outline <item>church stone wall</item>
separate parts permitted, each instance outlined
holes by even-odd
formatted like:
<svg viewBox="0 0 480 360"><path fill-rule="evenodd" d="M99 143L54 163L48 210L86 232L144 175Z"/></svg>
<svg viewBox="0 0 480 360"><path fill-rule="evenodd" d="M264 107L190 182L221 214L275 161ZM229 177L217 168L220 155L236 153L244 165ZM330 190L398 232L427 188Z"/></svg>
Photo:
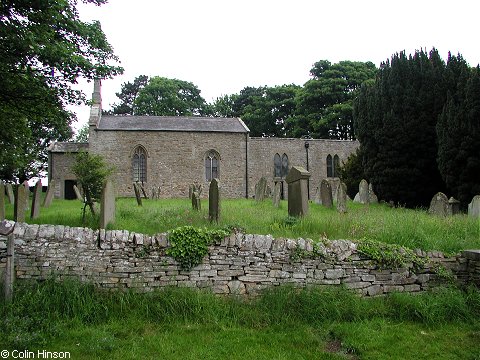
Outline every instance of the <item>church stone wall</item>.
<svg viewBox="0 0 480 360"><path fill-rule="evenodd" d="M160 194L162 198L188 197L189 186L195 182L203 185L203 197L208 196L208 184L205 173L205 155L210 150L214 150L220 154L219 178L223 191L222 196L228 198L236 198L245 197L246 182L245 169L245 162L246 134L232 133L158 131L113 131L97 130L90 133L90 151L103 156L107 162L115 167L113 179L118 196L134 196L132 168L132 157L135 147L140 145L147 151L147 181L144 185L149 194L153 186L160 186Z"/></svg>
<svg viewBox="0 0 480 360"><path fill-rule="evenodd" d="M50 159L49 180L55 180L55 189L54 196L57 198L64 198L65 194L65 180L75 180L76 177L72 170L73 164L75 163L75 159L76 153L69 153L53 152L50 154L51 158Z"/></svg>
<svg viewBox="0 0 480 360"><path fill-rule="evenodd" d="M307 152L305 146L306 140L302 139L284 138L249 138L249 145L248 163L249 169L249 195L253 197L255 184L263 177L267 178L267 182L273 189L274 175L274 157L277 152L281 157L284 153L288 156L289 164L289 169L293 166L300 166L307 169ZM323 178L327 178L327 170L326 159L329 154L333 157L334 155L338 155L341 163L347 160L348 156L356 150L359 146L358 141L329 140L325 139L309 139L308 158L308 167L311 174L310 183L310 199L314 197L316 188ZM338 179L330 178L330 182L338 183ZM285 184L285 197L287 187ZM334 191L336 186L331 186Z"/></svg>

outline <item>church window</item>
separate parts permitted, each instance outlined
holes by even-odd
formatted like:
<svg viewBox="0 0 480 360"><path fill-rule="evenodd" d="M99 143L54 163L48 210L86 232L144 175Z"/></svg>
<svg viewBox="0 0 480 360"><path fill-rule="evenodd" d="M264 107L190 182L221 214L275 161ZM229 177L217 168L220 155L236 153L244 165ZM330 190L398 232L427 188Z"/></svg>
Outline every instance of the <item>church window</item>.
<svg viewBox="0 0 480 360"><path fill-rule="evenodd" d="M282 178L286 177L288 173L288 157L285 153L282 155L282 159L281 174Z"/></svg>
<svg viewBox="0 0 480 360"><path fill-rule="evenodd" d="M132 159L132 163L133 181L135 182L139 182L143 183L147 181L147 160L146 162L147 155L145 149L141 146L137 146L134 151Z"/></svg>
<svg viewBox="0 0 480 360"><path fill-rule="evenodd" d="M219 162L220 158L219 154L215 151L214 150L210 150L206 155L205 160L205 167L206 181L210 181L215 178L219 178Z"/></svg>
<svg viewBox="0 0 480 360"><path fill-rule="evenodd" d="M282 173L282 161L280 156L277 152L274 157L274 177L280 178Z"/></svg>
<svg viewBox="0 0 480 360"><path fill-rule="evenodd" d="M340 172L340 160L338 155L334 155L333 162L333 177L339 177L340 175L339 170Z"/></svg>
<svg viewBox="0 0 480 360"><path fill-rule="evenodd" d="M333 160L331 155L329 154L326 159L327 167L327 177L333 177Z"/></svg>

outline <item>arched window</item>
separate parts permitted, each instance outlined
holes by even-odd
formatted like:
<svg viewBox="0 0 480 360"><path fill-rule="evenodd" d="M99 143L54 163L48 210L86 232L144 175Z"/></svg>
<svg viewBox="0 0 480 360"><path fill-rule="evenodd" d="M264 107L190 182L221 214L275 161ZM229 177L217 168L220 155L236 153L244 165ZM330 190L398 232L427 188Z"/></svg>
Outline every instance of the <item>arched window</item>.
<svg viewBox="0 0 480 360"><path fill-rule="evenodd" d="M277 152L274 157L274 177L280 178L282 175L282 161L280 156Z"/></svg>
<svg viewBox="0 0 480 360"><path fill-rule="evenodd" d="M281 176L282 178L286 177L288 173L288 157L285 153L282 155L282 159Z"/></svg>
<svg viewBox="0 0 480 360"><path fill-rule="evenodd" d="M327 177L333 177L333 160L331 155L329 154L326 159L327 169Z"/></svg>
<svg viewBox="0 0 480 360"><path fill-rule="evenodd" d="M139 182L143 183L147 181L147 155L145 149L141 146L137 146L134 151L132 158L132 166L133 182Z"/></svg>
<svg viewBox="0 0 480 360"><path fill-rule="evenodd" d="M206 181L210 181L215 178L219 178L219 162L220 158L219 154L215 151L211 150L206 154L205 159L205 173Z"/></svg>
<svg viewBox="0 0 480 360"><path fill-rule="evenodd" d="M333 162L333 177L339 177L340 173L339 174L340 164L340 160L338 155L334 155Z"/></svg>

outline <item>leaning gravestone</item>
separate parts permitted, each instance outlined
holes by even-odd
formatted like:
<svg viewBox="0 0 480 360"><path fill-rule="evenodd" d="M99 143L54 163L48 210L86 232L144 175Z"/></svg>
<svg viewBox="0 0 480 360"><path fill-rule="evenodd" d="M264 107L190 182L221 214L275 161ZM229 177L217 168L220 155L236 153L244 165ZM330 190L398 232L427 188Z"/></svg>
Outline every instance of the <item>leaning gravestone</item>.
<svg viewBox="0 0 480 360"><path fill-rule="evenodd" d="M3 221L5 218L5 186L3 182L1 180L0 183L0 221Z"/></svg>
<svg viewBox="0 0 480 360"><path fill-rule="evenodd" d="M55 180L51 179L48 185L47 191L43 204L44 207L48 208L51 204L54 196L56 183Z"/></svg>
<svg viewBox="0 0 480 360"><path fill-rule="evenodd" d="M14 221L19 222L25 222L25 218L26 204L27 194L24 186L20 184L16 186L15 196L14 207Z"/></svg>
<svg viewBox="0 0 480 360"><path fill-rule="evenodd" d="M362 179L359 185L359 202L362 204L368 204L369 196L369 187L368 182L364 179Z"/></svg>
<svg viewBox="0 0 480 360"><path fill-rule="evenodd" d="M273 205L277 208L278 208L280 204L281 194L281 186L280 182L275 182L273 194Z"/></svg>
<svg viewBox="0 0 480 360"><path fill-rule="evenodd" d="M209 190L209 218L210 222L214 221L218 223L220 215L220 197L219 180L215 178L211 180Z"/></svg>
<svg viewBox="0 0 480 360"><path fill-rule="evenodd" d="M288 183L288 215L297 217L307 215L309 210L308 197L308 181L310 177L310 173L302 167L293 166L290 170L286 178L286 182Z"/></svg>
<svg viewBox="0 0 480 360"><path fill-rule="evenodd" d="M255 188L255 199L257 202L262 201L264 201L266 192L267 182L265 177L262 177L256 185Z"/></svg>
<svg viewBox="0 0 480 360"><path fill-rule="evenodd" d="M353 202L360 203L360 196L359 192L357 192L353 200Z"/></svg>
<svg viewBox="0 0 480 360"><path fill-rule="evenodd" d="M13 184L7 183L5 187L6 187L7 196L9 200L10 204L14 204L14 193L12 185Z"/></svg>
<svg viewBox="0 0 480 360"><path fill-rule="evenodd" d="M320 188L320 192L321 202L323 206L329 208L333 207L333 202L332 191L331 187L329 183L326 179L321 180Z"/></svg>
<svg viewBox="0 0 480 360"><path fill-rule="evenodd" d="M475 195L477 196L474 196L471 202L468 206L468 215L475 218L480 218L480 195Z"/></svg>
<svg viewBox="0 0 480 360"><path fill-rule="evenodd" d="M340 182L337 188L336 197L337 195L337 211L340 213L346 213L347 211L347 189L346 185L342 182Z"/></svg>
<svg viewBox="0 0 480 360"><path fill-rule="evenodd" d="M449 204L447 196L444 193L440 192L436 194L432 198L428 212L430 214L432 214L445 217L448 216L449 212Z"/></svg>
<svg viewBox="0 0 480 360"><path fill-rule="evenodd" d="M378 203L378 198L376 194L374 193L372 184L370 183L368 186L368 203L370 204L374 204Z"/></svg>
<svg viewBox="0 0 480 360"><path fill-rule="evenodd" d="M34 188L34 190L32 200L31 215L31 219L37 219L40 214L40 203L41 199L42 185L41 180L38 180Z"/></svg>
<svg viewBox="0 0 480 360"><path fill-rule="evenodd" d="M200 211L201 209L201 204L200 193L197 191L193 191L192 196L192 209L196 211Z"/></svg>
<svg viewBox="0 0 480 360"><path fill-rule="evenodd" d="M138 187L137 183L133 183L133 186L138 206L142 206L142 199L140 193L140 191Z"/></svg>
<svg viewBox="0 0 480 360"><path fill-rule="evenodd" d="M103 188L100 205L100 228L105 229L108 224L115 221L115 194L113 185L111 180L107 180Z"/></svg>
<svg viewBox="0 0 480 360"><path fill-rule="evenodd" d="M76 185L73 185L73 188L77 199L81 201L85 200L84 199L79 189Z"/></svg>

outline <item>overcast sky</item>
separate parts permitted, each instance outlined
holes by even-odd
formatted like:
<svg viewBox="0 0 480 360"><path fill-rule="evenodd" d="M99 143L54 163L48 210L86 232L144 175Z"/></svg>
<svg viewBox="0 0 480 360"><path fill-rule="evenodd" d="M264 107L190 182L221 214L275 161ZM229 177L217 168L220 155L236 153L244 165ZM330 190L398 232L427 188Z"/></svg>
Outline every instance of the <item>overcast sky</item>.
<svg viewBox="0 0 480 360"><path fill-rule="evenodd" d="M302 85L309 79L309 72L314 62L324 59L334 63L342 60L371 61L377 66L395 53L404 50L409 54L420 48L429 50L435 46L445 60L449 51L455 54L460 52L472 67L480 63L478 16L480 12L480 2L468 0L445 1L411 0L396 1L356 0L332 1L314 0L138 0L112 0L104 6L78 4L82 21L100 20L103 30L125 70L124 74L112 80L103 81L102 94L104 110L117 101L115 92L119 92L123 82L133 81L138 75L159 76L189 81L196 85L207 102L211 102L221 95L237 93L246 86L272 86L292 83ZM85 107L73 108L78 117L77 128L87 122L89 110ZM83 81L80 85L89 98L94 86Z"/></svg>

